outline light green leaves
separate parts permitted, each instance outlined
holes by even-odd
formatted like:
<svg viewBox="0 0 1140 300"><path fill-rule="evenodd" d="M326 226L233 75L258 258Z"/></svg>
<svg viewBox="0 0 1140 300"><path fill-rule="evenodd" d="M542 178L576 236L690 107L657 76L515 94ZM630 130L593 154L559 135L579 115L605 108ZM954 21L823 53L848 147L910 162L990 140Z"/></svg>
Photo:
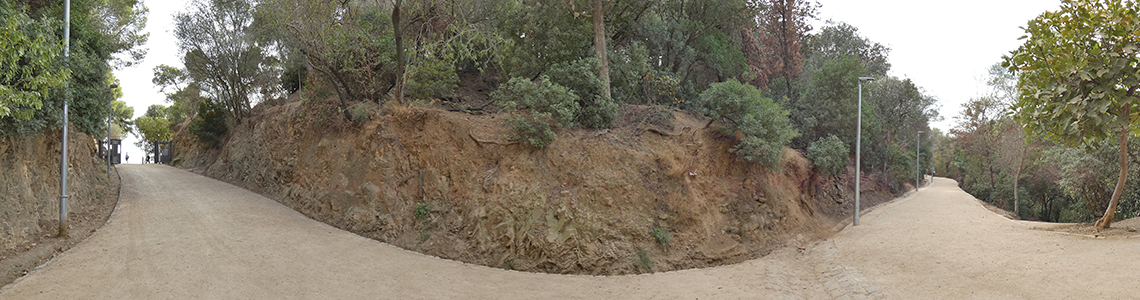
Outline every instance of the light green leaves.
<svg viewBox="0 0 1140 300"><path fill-rule="evenodd" d="M1098 0L1094 1L1066 0L1058 11L1045 13L1030 21L1025 30L1028 38L1021 47L1004 58L1003 66L1020 75L1020 98L1013 106L1015 118L1026 124L1029 131L1039 135L1048 136L1069 145L1102 139L1129 123L1130 116L1121 116L1125 108L1140 104L1135 91L1140 87L1140 59L1135 54L1140 45L1140 16L1136 15L1139 7L1134 0Z"/></svg>
<svg viewBox="0 0 1140 300"><path fill-rule="evenodd" d="M34 21L21 12L12 11L8 3L0 8L0 49L0 118L12 117L18 120L29 120L35 111L41 109L44 101L52 88L63 86L69 73L52 65L54 61L63 48L48 31L52 28L50 21Z"/></svg>

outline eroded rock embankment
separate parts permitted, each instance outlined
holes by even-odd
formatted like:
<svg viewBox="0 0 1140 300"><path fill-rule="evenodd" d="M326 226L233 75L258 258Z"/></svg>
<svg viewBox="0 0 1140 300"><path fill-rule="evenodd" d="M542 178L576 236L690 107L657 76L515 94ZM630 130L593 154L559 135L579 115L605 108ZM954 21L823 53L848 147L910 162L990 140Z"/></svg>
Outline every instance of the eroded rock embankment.
<svg viewBox="0 0 1140 300"><path fill-rule="evenodd" d="M266 109L234 128L221 149L208 149L196 143L192 135L183 130L176 134L176 164L266 195L314 219L403 248L445 258L502 268L555 273L598 274L626 274L720 265L757 257L794 240L809 240L829 235L833 224L850 205L847 188L839 184L813 185L810 164L795 151L787 150L780 170L772 172L742 161L728 151L734 138L706 126L707 119L682 112L672 112L673 122L648 126L638 118L639 107L625 107L616 128L607 130L559 129L557 140L545 149L533 149L509 140L500 115L479 116L431 109L394 108L366 123L348 123L335 116L324 116L296 102Z"/></svg>
<svg viewBox="0 0 1140 300"><path fill-rule="evenodd" d="M36 136L10 136L0 137L0 214L0 285L6 284L30 271L54 255L63 251L87 237L103 224L117 201L118 181L117 174L108 175L106 165L96 157L97 149L95 140L89 136L72 131L69 141L68 205L69 237L57 238L59 217L61 130L56 131Z"/></svg>

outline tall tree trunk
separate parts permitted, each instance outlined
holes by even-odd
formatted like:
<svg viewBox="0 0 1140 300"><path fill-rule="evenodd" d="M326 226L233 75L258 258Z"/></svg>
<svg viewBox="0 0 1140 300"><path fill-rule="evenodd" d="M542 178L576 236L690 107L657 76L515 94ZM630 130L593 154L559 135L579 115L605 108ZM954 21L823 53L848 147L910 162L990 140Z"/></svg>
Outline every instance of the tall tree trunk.
<svg viewBox="0 0 1140 300"><path fill-rule="evenodd" d="M395 0L392 17L393 26L395 37L396 56L397 62L395 93L397 103L402 104L404 96L404 79L406 64L404 55L403 40L401 24L400 25L402 0Z"/></svg>
<svg viewBox="0 0 1140 300"><path fill-rule="evenodd" d="M603 93L607 98L611 97L611 82L609 73L609 66L606 43L606 38L604 22L604 8L602 4L602 0L593 0L593 24L595 53L599 61L600 67L598 76L603 80Z"/></svg>
<svg viewBox="0 0 1140 300"><path fill-rule="evenodd" d="M1019 209L1019 194L1018 192L1020 175L1023 167L1023 163L1025 158L1025 149L1022 149L1022 153L1015 171L1015 175L1013 184L1014 194L1014 215L1021 219Z"/></svg>
<svg viewBox="0 0 1140 300"><path fill-rule="evenodd" d="M1119 163L1120 171L1118 180L1109 205L1102 218L1095 223L1095 227L1097 231L1110 227L1113 220L1115 211L1123 192L1127 178L1128 170L1128 137L1130 133L1130 127L1129 123L1131 103L1124 103L1124 108L1120 116L1124 121L1124 125L1121 130L1120 135L1119 158Z"/></svg>

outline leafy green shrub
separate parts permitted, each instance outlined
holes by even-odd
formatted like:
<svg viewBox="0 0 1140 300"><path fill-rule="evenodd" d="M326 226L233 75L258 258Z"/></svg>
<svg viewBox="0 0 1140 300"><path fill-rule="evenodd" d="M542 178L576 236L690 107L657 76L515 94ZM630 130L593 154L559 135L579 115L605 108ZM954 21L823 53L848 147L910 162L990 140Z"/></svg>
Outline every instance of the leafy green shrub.
<svg viewBox="0 0 1140 300"><path fill-rule="evenodd" d="M491 94L493 100L504 110L508 112L528 111L506 118L507 125L513 129L514 136L522 143L539 148L543 148L557 138L551 125L564 127L573 125L574 118L579 110L578 97L575 93L563 86L553 83L548 76L542 76L537 83L533 81L517 77L513 78Z"/></svg>
<svg viewBox="0 0 1140 300"><path fill-rule="evenodd" d="M656 227L652 229L652 238L659 243L664 246L668 246L671 239L671 232L666 228Z"/></svg>
<svg viewBox="0 0 1140 300"><path fill-rule="evenodd" d="M596 75L599 68L598 59L591 57L566 63L555 64L547 72L553 82L566 87L579 96L579 105L581 109L576 116L577 123L584 127L591 128L610 128L615 118L618 106L612 99L604 94L604 82Z"/></svg>
<svg viewBox="0 0 1140 300"><path fill-rule="evenodd" d="M782 158L784 146L799 134L789 125L787 110L783 110L780 105L762 96L760 91L751 85L743 84L735 79L731 79L725 82L715 83L699 95L698 112L717 120L727 119L729 121L723 129L728 133L733 133L739 130L745 137L731 151L746 161L759 163L768 168L774 168Z"/></svg>
<svg viewBox="0 0 1140 300"><path fill-rule="evenodd" d="M847 145L834 135L829 135L828 137L820 139L811 143L807 149L806 157L811 160L816 171L822 175L830 177L838 175L848 164L848 150Z"/></svg>
<svg viewBox="0 0 1140 300"><path fill-rule="evenodd" d="M406 90L407 95L416 98L435 98L452 93L458 88L459 81L455 66L451 63L445 60L433 59L428 59L423 63L409 69L409 79Z"/></svg>
<svg viewBox="0 0 1140 300"><path fill-rule="evenodd" d="M544 148L556 139L556 135L549 124L550 114L534 112L533 111L528 114L512 115L505 120L511 128L515 139L524 144L537 148Z"/></svg>
<svg viewBox="0 0 1140 300"><path fill-rule="evenodd" d="M507 83L491 94L492 99L502 108L509 112L524 110L549 114L556 126L572 126L574 118L579 110L578 95L564 86L552 82L550 77L544 75L536 82L520 77L511 78Z"/></svg>
<svg viewBox="0 0 1140 300"><path fill-rule="evenodd" d="M198 116L189 126L189 131L198 137L201 142L206 143L213 147L220 146L224 136L228 130L228 126L225 113L225 108L211 101L201 101L198 107Z"/></svg>

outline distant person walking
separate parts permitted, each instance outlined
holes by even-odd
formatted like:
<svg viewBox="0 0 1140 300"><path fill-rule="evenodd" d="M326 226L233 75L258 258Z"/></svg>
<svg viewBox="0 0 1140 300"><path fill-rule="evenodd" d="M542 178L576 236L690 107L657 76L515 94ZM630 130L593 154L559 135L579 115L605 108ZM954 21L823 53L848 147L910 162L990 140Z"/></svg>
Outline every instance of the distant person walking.
<svg viewBox="0 0 1140 300"><path fill-rule="evenodd" d="M150 159L150 157L148 153L145 157L144 164L149 163Z"/></svg>

